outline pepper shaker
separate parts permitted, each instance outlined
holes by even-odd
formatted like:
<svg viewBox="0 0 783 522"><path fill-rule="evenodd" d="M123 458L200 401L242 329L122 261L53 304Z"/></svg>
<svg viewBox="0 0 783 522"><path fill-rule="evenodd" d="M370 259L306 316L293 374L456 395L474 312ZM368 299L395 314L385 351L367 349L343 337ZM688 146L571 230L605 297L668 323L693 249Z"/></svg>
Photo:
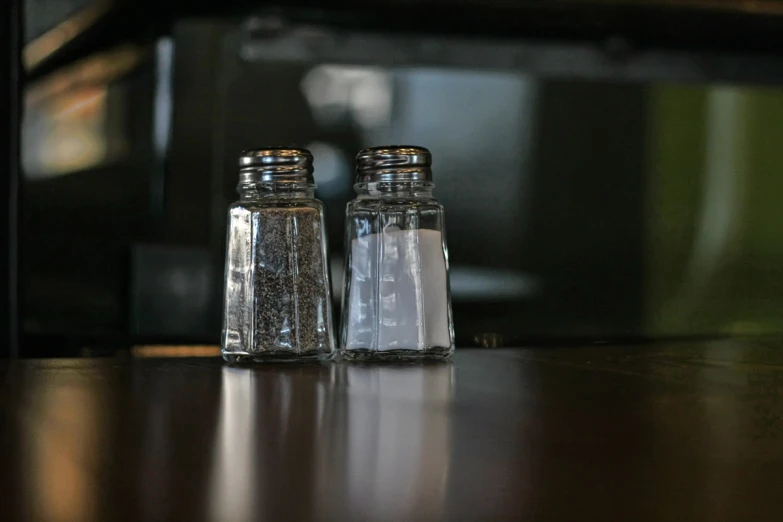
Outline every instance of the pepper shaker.
<svg viewBox="0 0 783 522"><path fill-rule="evenodd" d="M324 204L314 198L313 157L306 149L276 147L247 150L239 157L239 200L229 208L222 337L222 356L231 363L300 361L329 359L334 352L334 342L324 212Z"/></svg>
<svg viewBox="0 0 783 522"><path fill-rule="evenodd" d="M432 196L431 154L426 148L411 146L389 146L364 149L357 158L356 198L348 204L346 212L346 252L340 351L345 358L358 360L442 358L450 356L455 349L448 275L448 260L445 236L443 207Z"/></svg>

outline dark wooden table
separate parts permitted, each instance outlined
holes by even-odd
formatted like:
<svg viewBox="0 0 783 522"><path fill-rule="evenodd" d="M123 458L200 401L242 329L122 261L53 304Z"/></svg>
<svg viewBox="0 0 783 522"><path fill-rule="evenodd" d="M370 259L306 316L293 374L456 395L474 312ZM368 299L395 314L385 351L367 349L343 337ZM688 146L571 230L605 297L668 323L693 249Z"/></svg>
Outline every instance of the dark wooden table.
<svg viewBox="0 0 783 522"><path fill-rule="evenodd" d="M26 360L0 363L0 480L3 520L80 521L140 520L223 521L265 520L408 521L443 520L706 520L783 521L783 341L731 341L571 348L460 350L452 363L419 365L328 365L233 368L211 359L134 359Z"/></svg>

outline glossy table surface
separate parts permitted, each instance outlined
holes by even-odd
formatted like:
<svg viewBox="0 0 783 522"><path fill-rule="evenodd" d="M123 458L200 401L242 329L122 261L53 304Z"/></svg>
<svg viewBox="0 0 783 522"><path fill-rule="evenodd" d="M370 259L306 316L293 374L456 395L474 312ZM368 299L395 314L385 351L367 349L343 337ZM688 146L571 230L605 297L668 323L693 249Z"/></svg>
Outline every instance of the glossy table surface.
<svg viewBox="0 0 783 522"><path fill-rule="evenodd" d="M563 348L458 350L452 363L383 366L340 364L235 368L213 359L90 359L5 361L0 363L0 482L4 520L80 521L85 520L337 520L341 521L470 520L783 520L783 342L727 340L711 342Z"/></svg>

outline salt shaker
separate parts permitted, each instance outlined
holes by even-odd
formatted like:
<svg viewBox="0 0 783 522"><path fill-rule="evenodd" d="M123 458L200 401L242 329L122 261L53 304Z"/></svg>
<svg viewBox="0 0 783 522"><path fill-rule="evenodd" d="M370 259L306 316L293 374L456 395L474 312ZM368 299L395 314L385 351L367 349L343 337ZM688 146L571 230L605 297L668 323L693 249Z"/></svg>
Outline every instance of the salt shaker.
<svg viewBox="0 0 783 522"><path fill-rule="evenodd" d="M357 360L441 358L451 356L454 347L443 208L432 196L431 154L426 148L411 146L388 146L365 149L357 157L356 198L348 204L346 214L346 252L340 351L344 358Z"/></svg>
<svg viewBox="0 0 783 522"><path fill-rule="evenodd" d="M309 150L293 148L264 148L244 151L239 159L239 200L229 208L222 338L222 353L225 360L232 363L300 361L330 358L335 352L323 202L314 199L313 159Z"/></svg>

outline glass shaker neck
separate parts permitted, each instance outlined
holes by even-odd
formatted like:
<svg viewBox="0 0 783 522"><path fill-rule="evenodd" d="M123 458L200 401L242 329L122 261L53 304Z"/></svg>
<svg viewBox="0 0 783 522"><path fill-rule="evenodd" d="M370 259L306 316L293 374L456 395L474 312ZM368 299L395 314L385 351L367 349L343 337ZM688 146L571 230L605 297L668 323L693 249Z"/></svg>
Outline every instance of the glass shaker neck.
<svg viewBox="0 0 783 522"><path fill-rule="evenodd" d="M281 182L263 182L240 184L237 188L241 200L277 199L314 199L316 185L311 183L303 182L279 181Z"/></svg>
<svg viewBox="0 0 783 522"><path fill-rule="evenodd" d="M419 197L423 198L432 197L432 191L435 185L430 181L377 181L375 182L359 182L354 185L354 189L359 197L395 198L400 197Z"/></svg>

